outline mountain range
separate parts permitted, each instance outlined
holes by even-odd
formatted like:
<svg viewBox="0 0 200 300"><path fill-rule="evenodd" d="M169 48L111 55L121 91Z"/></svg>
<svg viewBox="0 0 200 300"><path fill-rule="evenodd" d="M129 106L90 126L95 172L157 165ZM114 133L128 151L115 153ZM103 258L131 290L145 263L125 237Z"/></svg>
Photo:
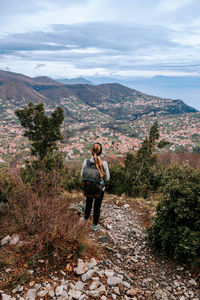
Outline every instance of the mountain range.
<svg viewBox="0 0 200 300"><path fill-rule="evenodd" d="M198 110L200 110L200 76L169 76L158 75L160 76L148 77L132 77L128 78L124 77L115 77L87 76L87 80L89 80L96 85L106 83L119 83L126 86L143 92L151 95L155 95L163 98L182 99L188 105L194 107Z"/></svg>
<svg viewBox="0 0 200 300"><path fill-rule="evenodd" d="M159 97L147 95L136 90L117 83L102 84L98 85L84 84L65 84L52 79L48 77L37 77L33 78L22 74L4 71L0 71L0 99L9 101L10 100L14 101L18 106L22 106L30 101L37 102L43 101L47 105L61 105L64 109L67 115L71 120L80 121L86 121L99 118L111 121L112 120L132 120L144 115L151 116L190 113L197 112L197 110L185 104L183 101L179 100L166 99Z"/></svg>

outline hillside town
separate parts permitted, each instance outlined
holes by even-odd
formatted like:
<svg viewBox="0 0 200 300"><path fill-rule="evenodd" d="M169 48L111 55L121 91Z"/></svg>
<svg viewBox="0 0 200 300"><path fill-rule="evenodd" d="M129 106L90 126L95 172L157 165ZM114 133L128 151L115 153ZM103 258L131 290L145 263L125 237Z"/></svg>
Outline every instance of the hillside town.
<svg viewBox="0 0 200 300"><path fill-rule="evenodd" d="M110 157L122 156L129 151L136 151L147 134L153 122L158 121L160 134L160 139L164 139L170 142L168 149L172 151L181 150L192 152L196 148L200 146L200 113L186 113L188 114L159 116L144 116L133 121L120 121L113 124L109 123L110 120L101 118L96 121L92 117L90 121L78 122L71 122L67 117L62 127L64 139L59 146L66 161L73 161L84 158L90 151L91 144L95 141L102 143L104 150L104 154ZM0 163L22 165L26 159L30 156L30 143L23 135L23 129L20 124L15 115L16 106L10 102L4 102L0 100L1 111L0 130ZM50 112L54 109L50 107L45 111ZM92 116L93 111L86 113Z"/></svg>

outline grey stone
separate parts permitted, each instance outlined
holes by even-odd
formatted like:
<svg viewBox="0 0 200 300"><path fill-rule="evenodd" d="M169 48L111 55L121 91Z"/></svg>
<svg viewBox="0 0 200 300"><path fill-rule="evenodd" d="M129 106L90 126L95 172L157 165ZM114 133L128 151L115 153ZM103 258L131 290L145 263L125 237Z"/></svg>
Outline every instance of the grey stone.
<svg viewBox="0 0 200 300"><path fill-rule="evenodd" d="M82 281L85 282L87 280L91 279L94 273L94 270L88 270L86 273L81 276Z"/></svg>
<svg viewBox="0 0 200 300"><path fill-rule="evenodd" d="M11 246L16 245L20 240L20 235L18 234L13 234L11 237L11 239L9 243Z"/></svg>
<svg viewBox="0 0 200 300"><path fill-rule="evenodd" d="M3 246L9 243L11 239L12 238L8 235L2 239L0 243L1 245L2 246Z"/></svg>
<svg viewBox="0 0 200 300"><path fill-rule="evenodd" d="M88 268L88 270L94 268L97 264L96 260L94 259L96 258L92 258L91 257L90 262L86 262L86 264Z"/></svg>
<svg viewBox="0 0 200 300"><path fill-rule="evenodd" d="M69 293L70 296L75 299L79 299L81 295L81 291L75 290L71 290Z"/></svg>
<svg viewBox="0 0 200 300"><path fill-rule="evenodd" d="M61 296L58 297L58 299L63 300L68 300L69 298L69 297L68 293L64 290L61 295Z"/></svg>
<svg viewBox="0 0 200 300"><path fill-rule="evenodd" d="M95 272L102 278L102 277L104 274L104 270L99 271Z"/></svg>
<svg viewBox="0 0 200 300"><path fill-rule="evenodd" d="M190 287L191 286L197 286L197 282L193 279L189 280Z"/></svg>
<svg viewBox="0 0 200 300"><path fill-rule="evenodd" d="M87 294L93 298L96 298L100 296L99 293L99 291L94 290L92 291L88 291Z"/></svg>
<svg viewBox="0 0 200 300"><path fill-rule="evenodd" d="M179 282L175 280L173 283L175 287L179 287L180 286Z"/></svg>
<svg viewBox="0 0 200 300"><path fill-rule="evenodd" d="M111 286L116 286L118 284L122 283L122 279L118 277L108 277L107 282L108 285Z"/></svg>
<svg viewBox="0 0 200 300"><path fill-rule="evenodd" d="M111 270L105 270L105 272L104 272L107 277L111 277L114 276L114 272Z"/></svg>
<svg viewBox="0 0 200 300"><path fill-rule="evenodd" d="M83 282L80 281L76 282L76 283L74 287L75 290L82 291L84 287L84 286Z"/></svg>
<svg viewBox="0 0 200 300"><path fill-rule="evenodd" d="M104 285L102 284L100 287L95 290L89 291L86 293L93 298L97 298L98 297L107 291L106 290L106 289Z"/></svg>
<svg viewBox="0 0 200 300"><path fill-rule="evenodd" d="M41 284L35 284L34 287L34 289L38 290L37 291L41 288Z"/></svg>
<svg viewBox="0 0 200 300"><path fill-rule="evenodd" d="M91 285L89 286L89 290L93 290L97 289L100 285L100 283L97 279L97 281L93 281Z"/></svg>
<svg viewBox="0 0 200 300"><path fill-rule="evenodd" d="M113 225L107 224L106 227L108 230L112 230L113 227L111 226Z"/></svg>
<svg viewBox="0 0 200 300"><path fill-rule="evenodd" d="M75 289L75 285L71 283L70 282L69 286L73 291Z"/></svg>
<svg viewBox="0 0 200 300"><path fill-rule="evenodd" d="M7 273L8 273L12 270L9 268L8 268L4 271Z"/></svg>
<svg viewBox="0 0 200 300"><path fill-rule="evenodd" d="M123 207L124 208L126 209L130 207L129 204L124 204Z"/></svg>
<svg viewBox="0 0 200 300"><path fill-rule="evenodd" d="M77 275L81 275L87 272L88 271L88 267L87 267L86 263L82 262L84 261L80 262L80 260L76 268L74 268L74 271Z"/></svg>
<svg viewBox="0 0 200 300"><path fill-rule="evenodd" d="M11 296L3 293L1 296L2 298L0 299L5 300L10 300L11 298Z"/></svg>
<svg viewBox="0 0 200 300"><path fill-rule="evenodd" d="M194 296L194 292L190 290L189 289L188 293L191 298L195 297Z"/></svg>
<svg viewBox="0 0 200 300"><path fill-rule="evenodd" d="M155 299L160 300L160 299L164 300L168 300L169 298L167 292L163 290L160 289L156 291L154 295L155 297Z"/></svg>
<svg viewBox="0 0 200 300"><path fill-rule="evenodd" d="M58 286L55 291L56 296L58 296L62 295L63 291L63 286Z"/></svg>
<svg viewBox="0 0 200 300"><path fill-rule="evenodd" d="M42 259L41 259L39 260L38 261L38 262L43 264L44 263L46 262Z"/></svg>
<svg viewBox="0 0 200 300"><path fill-rule="evenodd" d="M19 285L14 289L12 291L13 294L17 293L20 288L20 285Z"/></svg>
<svg viewBox="0 0 200 300"><path fill-rule="evenodd" d="M41 298L45 297L48 293L48 291L46 288L45 290L39 291L37 294L37 296Z"/></svg>
<svg viewBox="0 0 200 300"><path fill-rule="evenodd" d="M114 287L113 290L114 293L120 296L120 291L119 287Z"/></svg>
<svg viewBox="0 0 200 300"><path fill-rule="evenodd" d="M50 290L48 293L51 298L53 298L55 294L53 290Z"/></svg>
<svg viewBox="0 0 200 300"><path fill-rule="evenodd" d="M61 270L62 271L60 271L63 276L67 275L66 274L65 272Z"/></svg>
<svg viewBox="0 0 200 300"><path fill-rule="evenodd" d="M116 300L117 298L118 297L114 294L112 294L112 296L113 300Z"/></svg>
<svg viewBox="0 0 200 300"><path fill-rule="evenodd" d="M123 282L123 286L128 289L132 288L131 287L131 286L128 282L124 281Z"/></svg>
<svg viewBox="0 0 200 300"><path fill-rule="evenodd" d="M37 290L35 289L29 289L26 295L26 300L35 300L36 296L36 294Z"/></svg>

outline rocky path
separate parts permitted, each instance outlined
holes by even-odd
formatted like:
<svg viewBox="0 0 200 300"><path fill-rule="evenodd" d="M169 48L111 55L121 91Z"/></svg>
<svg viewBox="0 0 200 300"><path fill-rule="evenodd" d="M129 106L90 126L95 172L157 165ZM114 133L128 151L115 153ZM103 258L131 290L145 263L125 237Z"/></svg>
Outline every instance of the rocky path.
<svg viewBox="0 0 200 300"><path fill-rule="evenodd" d="M126 279L131 286L136 297L136 299L178 299L182 300L187 299L191 299L195 300L200 299L200 288L198 280L200 278L193 278L189 271L185 270L183 266L179 266L170 262L159 259L152 254L146 242L146 236L145 229L141 226L142 210L139 214L127 204L120 206L113 203L105 203L102 210L102 214L104 218L102 233L108 237L108 241L112 244L106 247L110 258L108 261L109 267L117 274L122 274L124 279ZM100 241L105 242L103 235L99 237Z"/></svg>
<svg viewBox="0 0 200 300"><path fill-rule="evenodd" d="M9 295L0 290L2 300L12 300L16 299L23 300L34 300L39 298L64 300L67 299L100 299L104 300L109 299L122 299L126 300L131 299L137 300L142 299L146 300L151 299L173 299L184 300L189 299L196 300L200 299L199 277L191 274L183 265L179 266L168 261L161 260L153 255L148 247L146 240L146 234L141 222L143 213L142 208L140 212L133 209L127 204L116 204L115 201L104 201L102 208L100 231L94 232L89 228L89 237L102 248L105 254L105 258L99 261L98 259L92 258L88 261L78 260L77 265L72 271L73 275L69 278L65 272L59 269L57 274L52 274L47 281L40 284L30 283L28 289L20 285ZM76 207L81 211L84 205L81 203ZM58 273L62 275L62 279L59 279Z"/></svg>

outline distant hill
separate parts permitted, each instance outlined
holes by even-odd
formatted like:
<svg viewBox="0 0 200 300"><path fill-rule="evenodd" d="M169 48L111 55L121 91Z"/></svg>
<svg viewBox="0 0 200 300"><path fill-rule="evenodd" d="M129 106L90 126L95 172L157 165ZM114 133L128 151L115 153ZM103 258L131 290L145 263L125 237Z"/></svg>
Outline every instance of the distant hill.
<svg viewBox="0 0 200 300"><path fill-rule="evenodd" d="M59 78L55 80L57 80L57 81L63 84L70 84L68 85L75 84L87 84L91 85L94 84L90 81L84 78L77 78L69 79L63 78Z"/></svg>
<svg viewBox="0 0 200 300"><path fill-rule="evenodd" d="M31 100L31 101L36 102L42 101L46 103L46 105L62 105L66 112L66 115L77 121L86 121L91 120L91 116L97 120L100 116L104 119L104 116L110 120L132 120L144 115L149 116L165 115L197 112L197 110L185 104L183 101L179 100L166 99L145 94L117 83L103 84L95 86L96 85L82 84L62 84L47 77L40 77L32 78L21 74L11 73L13 72L0 71L0 98L4 100L16 100L17 105L23 105Z"/></svg>
<svg viewBox="0 0 200 300"><path fill-rule="evenodd" d="M49 84L52 85L60 86L63 84L46 76L41 76L39 77L34 77L33 80L39 83Z"/></svg>
<svg viewBox="0 0 200 300"><path fill-rule="evenodd" d="M200 76L164 76L160 75L153 77L136 77L128 78L96 77L88 76L87 79L92 81L95 85L106 83L118 83L143 92L147 94L154 95L164 98L170 98L174 99L178 98L183 100L188 105L194 107L200 111Z"/></svg>

